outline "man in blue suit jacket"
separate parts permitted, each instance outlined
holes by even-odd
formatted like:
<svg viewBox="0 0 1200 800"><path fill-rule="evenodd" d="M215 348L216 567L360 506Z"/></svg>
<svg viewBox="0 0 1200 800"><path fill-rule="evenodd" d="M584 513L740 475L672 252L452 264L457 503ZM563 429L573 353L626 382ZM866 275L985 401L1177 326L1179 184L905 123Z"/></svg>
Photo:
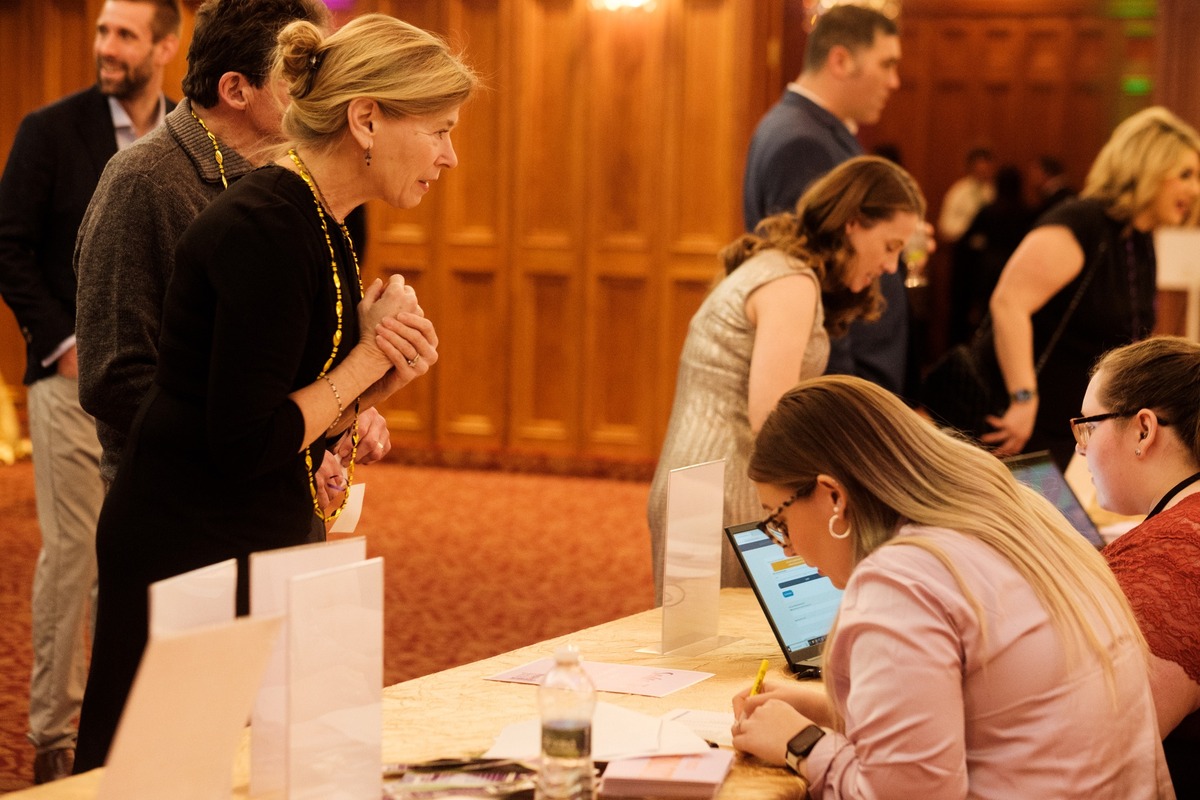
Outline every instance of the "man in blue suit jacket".
<svg viewBox="0 0 1200 800"><path fill-rule="evenodd" d="M177 0L107 0L98 17L94 47L98 84L29 114L21 123L0 182L0 294L15 314L27 347L28 414L34 457L36 501L42 544L34 580L32 623L34 664L31 683L29 739L36 749L33 779L39 784L70 773L76 734L73 720L79 711L86 671L84 646L88 600L95 587L95 529L104 492L98 469L100 450L93 420L79 406L74 328L76 284L72 263L76 236L84 213L107 160L119 149L156 126L170 108L162 94L163 71L177 51L180 14Z"/></svg>
<svg viewBox="0 0 1200 800"><path fill-rule="evenodd" d="M855 135L859 125L877 122L892 91L899 87L898 67L900 48L897 26L884 15L862 6L844 5L832 8L819 18L808 39L802 74L787 89L780 100L760 121L750 145L744 179L743 211L746 229L751 232L763 217L791 209L811 183L841 163L864 152ZM827 373L855 374L901 395L907 368L908 304L902 270L881 276L881 287L888 306L879 321L854 323L845 337L832 340Z"/></svg>

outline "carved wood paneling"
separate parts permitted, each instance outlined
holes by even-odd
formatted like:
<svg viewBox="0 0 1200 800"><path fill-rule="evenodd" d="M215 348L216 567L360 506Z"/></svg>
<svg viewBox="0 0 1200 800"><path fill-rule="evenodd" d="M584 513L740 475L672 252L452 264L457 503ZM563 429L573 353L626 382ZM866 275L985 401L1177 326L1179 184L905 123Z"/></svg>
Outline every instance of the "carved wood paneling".
<svg viewBox="0 0 1200 800"><path fill-rule="evenodd" d="M1200 50L1196 46L1196 37L1200 27L1200 5L1193 0L1158 0L1156 79L1154 89L1155 101L1170 108L1195 127L1200 127L1200 92L1196 92L1196 77L1200 72Z"/></svg>
<svg viewBox="0 0 1200 800"><path fill-rule="evenodd" d="M513 74L505 102L516 111L511 122L515 133L510 156L514 169L509 191L514 210L512 272L514 285L511 333L497 332L510 347L510 448L517 452L575 455L581 448L584 314L584 218L588 199L585 188L587 157L584 141L587 79L585 13L580 4L569 0L546 0L516 4L513 28Z"/></svg>
<svg viewBox="0 0 1200 800"><path fill-rule="evenodd" d="M584 380L582 388L585 453L604 456L643 455L652 446L654 349L645 345L655 328L652 272L664 231L658 222L663 207L662 106L666 8L652 12L624 13L592 13L588 18L588 84L591 90L584 137L589 154L586 193L590 200L586 205L588 248L586 259Z"/></svg>
<svg viewBox="0 0 1200 800"><path fill-rule="evenodd" d="M507 210L506 171L509 166L504 104L495 91L484 90L463 108L460 126L453 132L460 165L446 174L437 221L435 272L438 281L436 310L442 359L437 366L436 427L428 433L446 446L501 448L507 429L507 389L509 346L497 332L507 330L509 301L507 273ZM457 47L464 48L473 66L488 80L504 87L508 28L500 23L506 4L495 0L455 0L443 4L444 32Z"/></svg>
<svg viewBox="0 0 1200 800"><path fill-rule="evenodd" d="M418 208L401 212L375 203L370 209L365 278L399 272L415 285L441 336L441 360L429 376L400 392L385 409L398 446L541 456L643 460L655 457L666 425L686 325L711 285L718 250L740 232L741 177L747 141L759 117L798 70L804 35L798 31L800 0L658 0L655 12L599 12L585 0L360 0L355 10L387 12L446 36L481 73L486 88L466 107L453 137L461 166L446 172ZM896 142L936 212L943 193L961 172L965 149L975 142L992 143L1001 159L1022 165L1041 151L1061 155L1077 184L1114 123L1119 32L1091 0L905 0L901 85L880 123L861 132L863 143ZM6 152L22 114L93 80L92 25L103 0L9 0L0 3L0 50L7 55L0 87L0 155ZM0 311L0 368L11 385L23 370L23 347L5 308ZM168 91L175 95L185 67L182 52L168 71ZM1159 0L1179 18L1185 0Z"/></svg>

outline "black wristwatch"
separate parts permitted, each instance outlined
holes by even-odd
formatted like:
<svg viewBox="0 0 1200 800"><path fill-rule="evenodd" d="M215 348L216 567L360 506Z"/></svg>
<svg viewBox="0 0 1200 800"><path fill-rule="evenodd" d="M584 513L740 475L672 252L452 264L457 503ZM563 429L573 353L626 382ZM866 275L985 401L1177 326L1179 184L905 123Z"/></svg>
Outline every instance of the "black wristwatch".
<svg viewBox="0 0 1200 800"><path fill-rule="evenodd" d="M1025 403L1030 401L1036 397L1037 393L1035 389L1025 388L1015 390L1009 394L1010 400L1014 403Z"/></svg>
<svg viewBox="0 0 1200 800"><path fill-rule="evenodd" d="M788 742L785 757L785 761L788 767L798 774L800 762L807 758L811 751L825 734L824 730L816 725L809 725Z"/></svg>

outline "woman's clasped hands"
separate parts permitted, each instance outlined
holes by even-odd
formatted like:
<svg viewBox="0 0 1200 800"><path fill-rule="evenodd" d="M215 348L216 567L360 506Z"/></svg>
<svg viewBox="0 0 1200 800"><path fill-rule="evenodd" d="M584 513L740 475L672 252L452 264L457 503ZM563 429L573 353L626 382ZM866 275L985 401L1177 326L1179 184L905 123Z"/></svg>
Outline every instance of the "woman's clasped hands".
<svg viewBox="0 0 1200 800"><path fill-rule="evenodd" d="M379 386L389 395L426 372L437 360L438 338L432 322L425 317L414 290L401 275L393 274L385 281L378 279L365 289L363 299L358 307L361 335L360 345L365 346L375 354L384 373Z"/></svg>

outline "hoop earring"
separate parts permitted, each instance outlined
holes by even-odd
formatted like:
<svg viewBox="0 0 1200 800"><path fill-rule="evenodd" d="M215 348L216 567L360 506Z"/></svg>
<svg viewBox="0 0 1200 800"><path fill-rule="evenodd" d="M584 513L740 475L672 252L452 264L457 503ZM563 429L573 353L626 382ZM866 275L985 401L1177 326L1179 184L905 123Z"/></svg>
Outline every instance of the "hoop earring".
<svg viewBox="0 0 1200 800"><path fill-rule="evenodd" d="M366 166L369 167L371 166L372 157L371 150L371 146L368 146L365 151L365 158Z"/></svg>
<svg viewBox="0 0 1200 800"><path fill-rule="evenodd" d="M835 523L841 519L836 509L829 519L827 528L830 536L839 540L847 538L851 532L851 527L848 521L844 532L840 534L836 533L834 530Z"/></svg>

